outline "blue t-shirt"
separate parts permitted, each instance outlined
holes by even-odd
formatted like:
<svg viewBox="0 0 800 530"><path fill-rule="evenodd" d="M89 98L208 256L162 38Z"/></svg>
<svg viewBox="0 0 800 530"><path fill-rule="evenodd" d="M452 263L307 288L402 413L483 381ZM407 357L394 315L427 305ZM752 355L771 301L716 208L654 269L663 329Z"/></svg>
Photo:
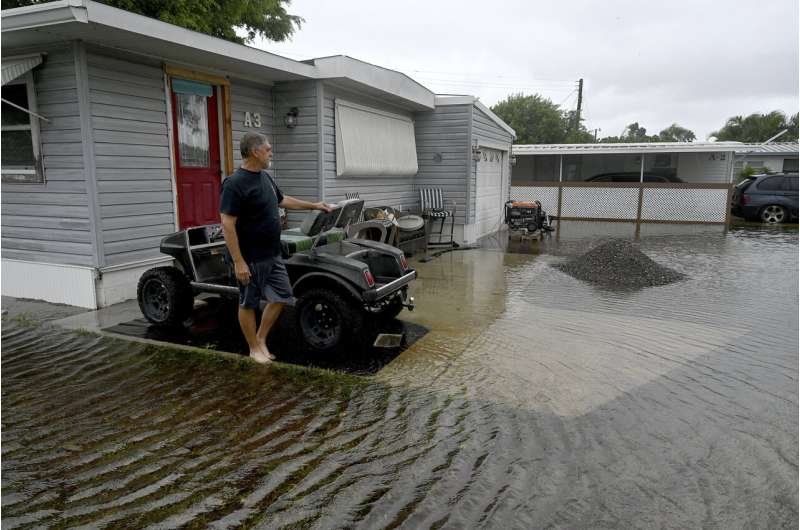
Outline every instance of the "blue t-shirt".
<svg viewBox="0 0 800 530"><path fill-rule="evenodd" d="M280 255L280 236L281 230L278 206L283 200L283 194L266 171L254 172L240 168L222 182L220 209L221 213L237 217L236 228L240 249L246 262L250 263L273 258Z"/></svg>

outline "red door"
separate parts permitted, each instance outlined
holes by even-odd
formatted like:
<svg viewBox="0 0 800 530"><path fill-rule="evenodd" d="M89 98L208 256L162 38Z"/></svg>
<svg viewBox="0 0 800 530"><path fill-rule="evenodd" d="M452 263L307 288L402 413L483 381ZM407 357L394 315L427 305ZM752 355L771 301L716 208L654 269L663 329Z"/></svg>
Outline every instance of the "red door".
<svg viewBox="0 0 800 530"><path fill-rule="evenodd" d="M219 145L217 99L217 89L213 86L196 82L173 78L172 101L176 167L177 195L179 227L184 228L215 223L219 223L219 198L221 182L221 171Z"/></svg>

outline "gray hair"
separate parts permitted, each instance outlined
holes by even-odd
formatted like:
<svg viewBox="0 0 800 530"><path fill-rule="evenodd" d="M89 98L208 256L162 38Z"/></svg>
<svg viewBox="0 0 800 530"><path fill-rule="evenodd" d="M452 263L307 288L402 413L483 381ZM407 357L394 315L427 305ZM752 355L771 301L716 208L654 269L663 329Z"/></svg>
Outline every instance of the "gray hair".
<svg viewBox="0 0 800 530"><path fill-rule="evenodd" d="M240 141L240 150L242 158L248 158L253 150L257 149L265 145L270 145L266 136L260 133L252 132L247 132L242 137Z"/></svg>

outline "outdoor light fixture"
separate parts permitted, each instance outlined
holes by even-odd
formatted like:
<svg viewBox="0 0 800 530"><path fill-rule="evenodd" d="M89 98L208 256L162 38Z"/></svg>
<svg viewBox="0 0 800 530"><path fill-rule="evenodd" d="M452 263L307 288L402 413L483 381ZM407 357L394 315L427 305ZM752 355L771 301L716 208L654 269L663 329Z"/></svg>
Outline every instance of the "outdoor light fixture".
<svg viewBox="0 0 800 530"><path fill-rule="evenodd" d="M287 128L292 129L297 125L298 107L292 107L286 115L284 119L284 122Z"/></svg>
<svg viewBox="0 0 800 530"><path fill-rule="evenodd" d="M481 152L477 145L476 145L472 147L472 160L477 162L481 160Z"/></svg>
<svg viewBox="0 0 800 530"><path fill-rule="evenodd" d="M517 161L517 157L512 155L510 159L511 164L512 166L516 165Z"/></svg>

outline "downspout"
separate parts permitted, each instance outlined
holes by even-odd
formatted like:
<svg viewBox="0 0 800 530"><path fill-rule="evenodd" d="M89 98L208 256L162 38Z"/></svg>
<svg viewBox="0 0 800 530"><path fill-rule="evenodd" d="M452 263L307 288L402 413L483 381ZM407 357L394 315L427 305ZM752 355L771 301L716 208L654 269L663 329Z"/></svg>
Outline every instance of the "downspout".
<svg viewBox="0 0 800 530"><path fill-rule="evenodd" d="M324 161L324 85L323 81L316 81L316 108L318 127L318 148L317 152L318 160L318 201L325 201L325 184Z"/></svg>
<svg viewBox="0 0 800 530"><path fill-rule="evenodd" d="M73 58L75 62L76 89L78 100L82 149L82 162L86 188L89 220L91 231L91 245L93 254L94 270L94 276L97 280L102 278L101 268L105 266L105 258L103 244L98 193L95 166L96 166L93 135L91 119L91 107L89 96L88 63L85 45L82 41L73 41ZM92 294L95 307L99 307L96 284Z"/></svg>
<svg viewBox="0 0 800 530"><path fill-rule="evenodd" d="M473 161L472 156L473 147L477 147L477 140L473 139L474 102L474 101L469 105L468 122L468 133L467 156L466 189L466 200L464 216L464 223L462 233L462 239L465 240L466 232L466 227L469 223L470 208L472 197L472 191L473 163L477 168L477 162Z"/></svg>

